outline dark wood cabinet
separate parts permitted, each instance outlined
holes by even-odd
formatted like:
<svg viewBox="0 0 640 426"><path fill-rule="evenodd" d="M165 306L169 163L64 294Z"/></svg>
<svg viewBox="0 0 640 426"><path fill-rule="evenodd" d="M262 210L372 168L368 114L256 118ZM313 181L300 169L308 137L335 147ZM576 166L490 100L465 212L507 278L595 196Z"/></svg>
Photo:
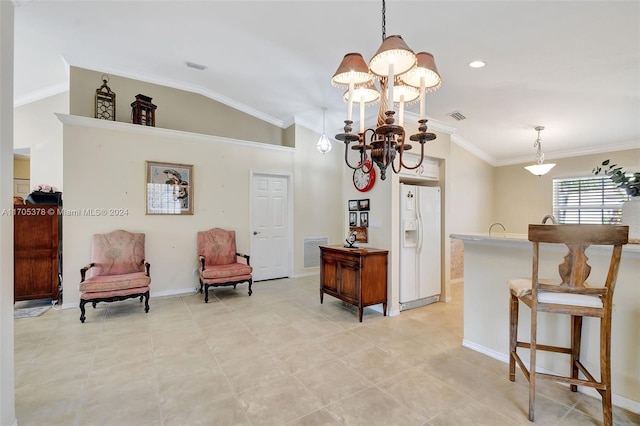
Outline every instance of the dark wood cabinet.
<svg viewBox="0 0 640 426"><path fill-rule="evenodd" d="M347 303L357 306L359 310L359 321L362 322L363 308L371 305L382 304L384 316L387 311L387 274L388 250L368 248L345 248L341 246L320 246L321 254L320 279L320 302L323 303L323 297L325 293L337 298Z"/></svg>
<svg viewBox="0 0 640 426"><path fill-rule="evenodd" d="M61 219L58 213L59 206L52 204L14 204L14 301L50 298L54 300L58 299L59 278L61 259Z"/></svg>

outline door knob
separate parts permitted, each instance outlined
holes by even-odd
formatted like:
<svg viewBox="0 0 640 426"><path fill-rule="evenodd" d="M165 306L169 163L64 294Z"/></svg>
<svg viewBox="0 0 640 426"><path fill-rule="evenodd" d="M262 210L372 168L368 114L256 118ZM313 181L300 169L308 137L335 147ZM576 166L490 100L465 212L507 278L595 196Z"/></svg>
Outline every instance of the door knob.
<svg viewBox="0 0 640 426"><path fill-rule="evenodd" d="M254 230L253 235L257 235L261 232L256 231L255 232Z"/></svg>

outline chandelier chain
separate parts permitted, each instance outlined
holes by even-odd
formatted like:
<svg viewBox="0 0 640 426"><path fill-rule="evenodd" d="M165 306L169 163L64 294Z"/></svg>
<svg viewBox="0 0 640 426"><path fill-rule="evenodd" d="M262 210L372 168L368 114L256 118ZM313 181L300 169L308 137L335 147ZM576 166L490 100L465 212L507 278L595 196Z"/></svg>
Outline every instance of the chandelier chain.
<svg viewBox="0 0 640 426"><path fill-rule="evenodd" d="M382 0L382 39L383 43L386 38L386 7L385 0Z"/></svg>

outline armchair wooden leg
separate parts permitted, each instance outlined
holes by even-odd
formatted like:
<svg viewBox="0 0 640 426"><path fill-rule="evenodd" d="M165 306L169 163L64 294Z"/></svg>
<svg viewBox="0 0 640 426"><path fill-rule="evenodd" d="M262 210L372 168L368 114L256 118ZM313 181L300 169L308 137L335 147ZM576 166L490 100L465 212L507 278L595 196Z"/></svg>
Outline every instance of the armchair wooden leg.
<svg viewBox="0 0 640 426"><path fill-rule="evenodd" d="M145 301L145 313L148 313L149 309L149 300L150 294L151 293L147 292L142 296L140 298L142 303L142 299L144 295Z"/></svg>
<svg viewBox="0 0 640 426"><path fill-rule="evenodd" d="M516 363L514 355L516 351L517 347L517 333L518 325L519 303L519 299L515 295L511 294L510 297L510 321L509 354L509 380L513 382L515 381L515 371Z"/></svg>
<svg viewBox="0 0 640 426"><path fill-rule="evenodd" d="M80 321L83 323L84 323L86 318L85 313L85 303L87 303L86 301L81 299L80 302L79 306L81 311Z"/></svg>
<svg viewBox="0 0 640 426"><path fill-rule="evenodd" d="M248 295L251 296L252 294L252 279L249 280L248 291Z"/></svg>
<svg viewBox="0 0 640 426"><path fill-rule="evenodd" d="M207 284L204 285L205 303L208 303L209 297L209 285Z"/></svg>
<svg viewBox="0 0 640 426"><path fill-rule="evenodd" d="M571 378L577 379L579 374L578 363L580 358L581 342L582 321L583 317L581 316L577 316L571 315L571 321L572 325L571 332ZM577 392L578 388L577 385L570 385L571 392Z"/></svg>

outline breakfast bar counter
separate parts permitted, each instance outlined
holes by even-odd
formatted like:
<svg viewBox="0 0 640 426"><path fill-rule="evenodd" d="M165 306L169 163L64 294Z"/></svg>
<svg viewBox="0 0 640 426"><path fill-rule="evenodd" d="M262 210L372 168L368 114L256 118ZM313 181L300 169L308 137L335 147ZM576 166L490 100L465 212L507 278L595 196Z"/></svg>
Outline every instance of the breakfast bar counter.
<svg viewBox="0 0 640 426"><path fill-rule="evenodd" d="M452 234L450 238L462 240L464 244L464 334L463 345L502 361L508 364L509 340L509 290L507 282L511 278L530 277L532 268L532 244L524 234ZM640 244L628 244L624 246L614 296L614 304L612 324L612 372L613 404L640 413ZM567 344L570 340L569 316L540 313L538 321L538 343ZM599 319L584 317L582 352L585 366L599 378ZM566 246L542 244L540 250L540 277L559 279L558 267L567 251ZM586 251L592 270L588 282L597 285L606 278L611 252L611 247L590 246ZM538 359L539 370L566 374L569 363L567 357L539 352ZM529 310L523 309L520 315L519 336L529 336ZM598 395L593 389L581 390L591 395ZM505 365L505 381L508 381L508 369Z"/></svg>

